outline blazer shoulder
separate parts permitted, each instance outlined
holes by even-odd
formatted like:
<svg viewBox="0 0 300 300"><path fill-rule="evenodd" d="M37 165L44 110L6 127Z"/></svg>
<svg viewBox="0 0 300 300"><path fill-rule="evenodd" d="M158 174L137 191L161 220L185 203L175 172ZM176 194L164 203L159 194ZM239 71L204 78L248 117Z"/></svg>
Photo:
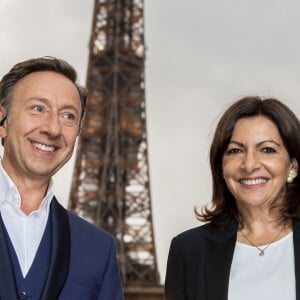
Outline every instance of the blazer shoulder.
<svg viewBox="0 0 300 300"><path fill-rule="evenodd" d="M99 237L103 240L103 239L110 240L115 240L113 236L108 232L101 228L96 226L62 206L56 198L55 195L52 200L51 206L55 211L60 212L60 218L64 217L68 220L69 226L71 233L72 234L79 236L86 236L86 238L92 238Z"/></svg>
<svg viewBox="0 0 300 300"><path fill-rule="evenodd" d="M187 230L179 234L173 238L171 243L173 247L184 248L189 244L193 245L193 248L198 247L202 247L209 240L213 240L219 242L226 241L236 235L237 228L237 224L235 222L231 222L222 228L215 229L217 228L212 227L210 223L206 223L197 227Z"/></svg>
<svg viewBox="0 0 300 300"><path fill-rule="evenodd" d="M207 236L208 233L209 235L209 224L204 224L187 230L180 233L173 238L173 240L176 240L186 242L190 240L201 239Z"/></svg>
<svg viewBox="0 0 300 300"><path fill-rule="evenodd" d="M170 247L170 250L173 250L178 249L176 250L182 253L187 253L191 254L191 252L198 251L202 248L208 235L209 235L209 226L206 224L193 228L185 231L177 235L172 239Z"/></svg>
<svg viewBox="0 0 300 300"><path fill-rule="evenodd" d="M73 232L74 235L89 239L97 239L101 241L101 242L105 241L110 243L115 241L115 238L110 233L99 227L98 227L84 219L80 217L69 211L67 211L69 219L71 233Z"/></svg>

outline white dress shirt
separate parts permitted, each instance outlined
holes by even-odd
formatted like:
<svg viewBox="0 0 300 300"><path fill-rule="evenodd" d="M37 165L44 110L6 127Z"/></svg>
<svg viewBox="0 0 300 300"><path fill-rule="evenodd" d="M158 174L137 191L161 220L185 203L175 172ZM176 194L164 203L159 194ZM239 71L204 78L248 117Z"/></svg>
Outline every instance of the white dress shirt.
<svg viewBox="0 0 300 300"><path fill-rule="evenodd" d="M36 210L27 215L20 209L21 203L21 197L15 185L3 168L0 162L0 211L2 219L14 248L19 262L22 273L25 278L32 264L43 235L46 225L48 219L50 203L54 194L53 191L53 183L51 180L47 193L38 210Z"/></svg>

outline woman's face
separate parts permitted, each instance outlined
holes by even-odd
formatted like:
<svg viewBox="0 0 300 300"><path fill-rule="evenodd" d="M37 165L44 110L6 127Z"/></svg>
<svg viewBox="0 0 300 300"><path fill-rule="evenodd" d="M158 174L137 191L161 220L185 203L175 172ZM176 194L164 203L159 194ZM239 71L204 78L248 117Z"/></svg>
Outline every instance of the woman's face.
<svg viewBox="0 0 300 300"><path fill-rule="evenodd" d="M257 116L253 117L240 119L235 125L231 139L227 148L224 153L222 162L223 174L226 184L236 201L239 210L245 208L258 207L268 209L275 201L279 200L285 188L286 182L289 175L297 177L298 166L295 160L291 160L276 126L271 120L263 116Z"/></svg>

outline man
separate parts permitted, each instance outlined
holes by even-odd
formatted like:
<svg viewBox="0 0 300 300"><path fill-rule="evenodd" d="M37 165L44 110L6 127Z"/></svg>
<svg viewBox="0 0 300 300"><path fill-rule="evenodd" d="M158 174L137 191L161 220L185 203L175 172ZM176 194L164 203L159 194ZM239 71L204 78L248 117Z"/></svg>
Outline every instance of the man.
<svg viewBox="0 0 300 300"><path fill-rule="evenodd" d="M0 300L24 299L43 300L116 300L123 299L123 295L116 255L115 241L109 234L67 211L58 203L54 195L52 177L71 157L76 139L80 132L81 123L86 104L86 91L76 83L76 72L69 64L62 60L49 57L43 57L22 62L14 66L0 81L0 136L3 147L3 156L0 166Z"/></svg>

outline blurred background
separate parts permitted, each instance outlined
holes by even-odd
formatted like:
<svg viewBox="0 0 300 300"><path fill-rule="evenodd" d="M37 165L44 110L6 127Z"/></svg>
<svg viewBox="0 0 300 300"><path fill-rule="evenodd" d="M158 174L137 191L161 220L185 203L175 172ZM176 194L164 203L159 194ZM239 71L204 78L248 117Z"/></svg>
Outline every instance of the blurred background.
<svg viewBox="0 0 300 300"><path fill-rule="evenodd" d="M200 224L194 218L193 209L207 203L211 196L211 180L208 159L209 147L215 125L221 113L234 101L243 96L251 94L269 97L275 97L285 102L300 116L300 104L299 100L300 88L300 21L299 16L300 2L293 0L228 0L224 1L210 0L188 0L182 1L144 0L146 59L145 69L146 79L146 100L148 143L153 222L159 271L163 283L169 245L172 237L182 231ZM88 59L88 47L91 31L94 0L46 0L42 1L26 0L0 0L0 74L1 78L15 63L29 58L49 55L63 58L72 64L78 72L80 82L85 85ZM75 157L55 177L58 198L66 207L68 204Z"/></svg>

